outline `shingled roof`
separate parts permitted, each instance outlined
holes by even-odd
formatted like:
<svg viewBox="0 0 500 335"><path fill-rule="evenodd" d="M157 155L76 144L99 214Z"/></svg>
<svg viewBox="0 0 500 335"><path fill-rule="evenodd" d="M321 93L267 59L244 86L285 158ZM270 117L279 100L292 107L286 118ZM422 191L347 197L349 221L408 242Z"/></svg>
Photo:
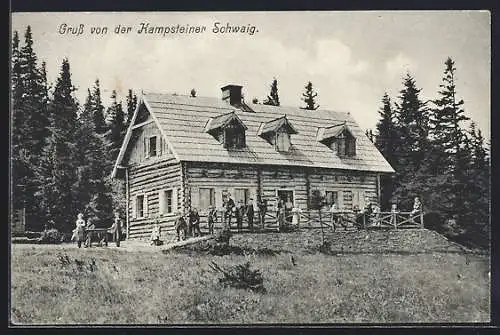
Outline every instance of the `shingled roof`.
<svg viewBox="0 0 500 335"><path fill-rule="evenodd" d="M250 105L254 112L243 112L223 100L215 98L153 93L143 93L138 104L143 103L152 115L175 156L179 161L234 163L326 168L352 170L393 173L393 169L348 113L324 110L308 111L296 107L272 106L257 104ZM246 127L246 147L242 149L226 149L212 136L206 130L208 120L225 121L223 115L231 115L232 111ZM356 157L339 157L326 145L318 141L318 131L322 128L327 128L344 123L356 140ZM292 139L292 149L288 152L279 152L258 134L261 124L282 118L284 115L297 132ZM122 147L113 172L114 177L127 149L129 136L127 136Z"/></svg>

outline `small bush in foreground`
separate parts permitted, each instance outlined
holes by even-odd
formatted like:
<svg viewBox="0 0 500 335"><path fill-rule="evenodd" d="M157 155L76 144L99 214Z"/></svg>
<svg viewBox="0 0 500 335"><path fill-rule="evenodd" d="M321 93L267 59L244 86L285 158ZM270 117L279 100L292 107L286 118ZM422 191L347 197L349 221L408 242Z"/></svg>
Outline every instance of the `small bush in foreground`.
<svg viewBox="0 0 500 335"><path fill-rule="evenodd" d="M226 270L222 268L216 263L212 261L210 265L213 270L220 272L225 276L219 278L219 282L224 285L242 289L249 289L255 292L259 292L263 293L266 291L263 285L263 278L260 270L250 270L250 262L233 266Z"/></svg>

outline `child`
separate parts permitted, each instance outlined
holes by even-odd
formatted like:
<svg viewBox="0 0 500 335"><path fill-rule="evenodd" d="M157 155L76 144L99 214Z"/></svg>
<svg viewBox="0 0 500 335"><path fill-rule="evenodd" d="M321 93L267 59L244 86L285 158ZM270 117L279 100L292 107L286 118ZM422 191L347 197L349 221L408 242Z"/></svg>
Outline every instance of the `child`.
<svg viewBox="0 0 500 335"><path fill-rule="evenodd" d="M333 202L330 208L331 222L332 228L335 232L336 229L336 226L339 220L338 212L338 208L335 202Z"/></svg>
<svg viewBox="0 0 500 335"><path fill-rule="evenodd" d="M209 234L214 234L214 224L217 220L217 214L216 210L213 206L209 206L208 219Z"/></svg>
<svg viewBox="0 0 500 335"><path fill-rule="evenodd" d="M85 228L86 224L82 213L79 213L77 216L76 225L75 229L73 231L72 241L76 240L78 245L78 248L81 248L81 245L84 240L85 236Z"/></svg>
<svg viewBox="0 0 500 335"><path fill-rule="evenodd" d="M110 231L115 242L117 247L120 247L121 231L121 222L120 215L118 211L115 211L114 221L112 227L111 225Z"/></svg>
<svg viewBox="0 0 500 335"><path fill-rule="evenodd" d="M151 244L157 246L161 244L160 236L161 234L161 229L157 221L155 224L152 230L151 236L150 241L151 239Z"/></svg>

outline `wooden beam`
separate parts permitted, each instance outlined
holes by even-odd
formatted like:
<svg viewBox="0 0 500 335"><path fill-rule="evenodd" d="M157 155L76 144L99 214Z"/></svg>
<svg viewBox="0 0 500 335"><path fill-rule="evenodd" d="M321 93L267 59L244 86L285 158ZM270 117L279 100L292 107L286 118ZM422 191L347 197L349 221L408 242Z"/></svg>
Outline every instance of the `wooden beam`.
<svg viewBox="0 0 500 335"><path fill-rule="evenodd" d="M148 120L141 123L136 124L131 127L132 129L136 129L148 124L154 122L154 119L152 118Z"/></svg>

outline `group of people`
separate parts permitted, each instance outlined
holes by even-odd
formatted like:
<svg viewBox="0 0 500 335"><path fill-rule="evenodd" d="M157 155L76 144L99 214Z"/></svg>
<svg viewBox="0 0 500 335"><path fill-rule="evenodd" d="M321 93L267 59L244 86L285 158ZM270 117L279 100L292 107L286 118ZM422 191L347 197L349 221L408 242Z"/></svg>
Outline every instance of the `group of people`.
<svg viewBox="0 0 500 335"><path fill-rule="evenodd" d="M95 225L90 217L85 222L83 213L79 213L77 216L77 219L75 223L75 227L72 232L73 233L71 241L76 241L79 249L84 242L84 247L89 247L91 242L91 236L88 232L88 230L95 229ZM114 214L113 224L105 232L105 234L110 234L115 242L118 248L120 244L122 223L119 212L117 210Z"/></svg>

